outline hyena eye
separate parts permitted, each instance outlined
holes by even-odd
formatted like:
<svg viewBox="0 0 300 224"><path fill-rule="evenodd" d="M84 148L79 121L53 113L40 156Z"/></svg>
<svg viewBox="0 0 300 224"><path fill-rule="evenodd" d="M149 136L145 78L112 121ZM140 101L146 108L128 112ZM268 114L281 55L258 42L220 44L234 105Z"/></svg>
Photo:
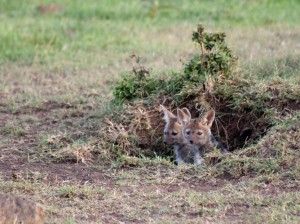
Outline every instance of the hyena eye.
<svg viewBox="0 0 300 224"><path fill-rule="evenodd" d="M190 135L190 131L188 129L186 132L186 135Z"/></svg>
<svg viewBox="0 0 300 224"><path fill-rule="evenodd" d="M172 132L172 135L175 136L177 135L177 132Z"/></svg>
<svg viewBox="0 0 300 224"><path fill-rule="evenodd" d="M200 135L198 136L202 135L202 132L198 131L200 132L197 132L197 135Z"/></svg>

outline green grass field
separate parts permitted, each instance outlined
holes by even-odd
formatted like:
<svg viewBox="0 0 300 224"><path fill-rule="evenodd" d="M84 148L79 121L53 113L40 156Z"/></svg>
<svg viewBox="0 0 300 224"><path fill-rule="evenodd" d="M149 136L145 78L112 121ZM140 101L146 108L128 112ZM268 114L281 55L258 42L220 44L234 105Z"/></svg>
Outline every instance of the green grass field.
<svg viewBox="0 0 300 224"><path fill-rule="evenodd" d="M186 61L201 50L191 40L192 33L199 21L210 31L225 31L227 44L239 58L240 73L243 78L254 80L261 91L278 86L278 97L294 93L300 82L300 2L296 0L285 1L277 0L218 0L212 1L146 0L112 1L106 0L70 1L42 1L0 0L0 192L18 194L44 204L47 211L46 223L244 223L300 223L299 170L300 146L299 99L294 100L295 106L290 108L285 117L274 115L274 122L279 124L268 131L262 140L246 149L235 151L215 167L209 166L204 169L184 166L178 168L167 158L132 157L123 155L116 159L111 156L101 141L99 133L117 109L111 105L113 87L121 78L121 74L132 69L134 63L130 57L133 52L141 56L141 63L156 74L167 76L173 71L183 70L182 61ZM218 177L216 168L227 174ZM262 157L250 158L254 152ZM264 160L267 153L268 159Z"/></svg>

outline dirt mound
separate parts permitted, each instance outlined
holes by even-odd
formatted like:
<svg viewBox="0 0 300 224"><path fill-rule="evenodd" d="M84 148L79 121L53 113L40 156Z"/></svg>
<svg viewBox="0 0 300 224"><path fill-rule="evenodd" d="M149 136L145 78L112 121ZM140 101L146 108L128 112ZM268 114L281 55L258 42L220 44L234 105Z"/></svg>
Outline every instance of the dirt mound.
<svg viewBox="0 0 300 224"><path fill-rule="evenodd" d="M185 64L183 72L174 72L165 77L158 74L152 74L142 65L138 56L134 55L137 65L132 71L124 75L122 80L117 84L114 90L115 100L111 103L121 105L122 110L115 110L113 114L105 120L105 124L100 133L103 143L103 147L109 148L116 157L121 155L142 156L172 156L171 150L165 148L161 140L163 126L162 113L159 109L159 104L164 104L170 108L187 107L191 112L193 117L200 116L212 107L217 112L216 119L212 128L214 134L232 151L254 144L267 133L268 129L278 123L286 116L300 109L299 95L300 91L296 86L279 79L267 82L261 82L256 80L243 78L243 74L237 63L237 59L226 45L224 33L206 33L200 24L193 34L193 40L200 46L201 52Z"/></svg>

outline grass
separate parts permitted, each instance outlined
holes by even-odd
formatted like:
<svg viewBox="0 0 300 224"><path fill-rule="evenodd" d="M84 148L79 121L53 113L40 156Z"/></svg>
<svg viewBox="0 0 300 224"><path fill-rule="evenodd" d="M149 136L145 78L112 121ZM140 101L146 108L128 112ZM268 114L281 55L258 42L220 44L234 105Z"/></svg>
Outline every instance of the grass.
<svg viewBox="0 0 300 224"><path fill-rule="evenodd" d="M0 64L19 61L28 65L38 65L59 69L67 67L69 63L73 66L86 67L98 64L102 61L118 60L121 55L138 49L146 55L153 51L159 53L163 52L159 48L160 42L154 39L150 40L144 34L153 27L157 32L186 23L194 24L201 20L210 27L245 27L270 26L280 24L295 27L300 19L298 14L299 8L297 1L286 2L282 1L273 2L266 0L260 2L228 1L220 0L218 4L208 1L199 2L189 0L184 3L177 1L158 2L155 15L151 17L151 1L132 0L128 2L104 1L99 2L89 1L84 5L79 1L65 1L61 2L51 1L52 5L58 6L62 9L52 13L39 13L38 6L47 5L47 2L31 1L31 4L26 5L21 1L3 1L1 15L3 22L0 27L1 33L1 53ZM149 42L147 47L143 44ZM115 57L106 57L111 55Z"/></svg>
<svg viewBox="0 0 300 224"><path fill-rule="evenodd" d="M299 201L299 195L288 188L281 189L282 183L274 177L272 181L265 182L258 178L244 180L237 183L217 180L204 183L196 177L187 175L182 171L162 166L158 166L148 169L140 168L126 169L121 172L102 171L117 181L109 185L101 180L97 185L53 182L50 186L43 181L30 182L30 180L16 181L9 181L1 183L1 189L5 192L13 192L17 194L34 194L33 198L38 201L47 204L48 214L53 218L45 223L69 222L71 218L74 223L99 223L95 220L110 222L120 221L127 222L151 222L160 223L185 221L189 223L197 223L205 221L216 223L242 222L247 223L259 222L266 220L276 223L297 223L299 207L295 202ZM95 212L90 213L91 206ZM146 182L152 179L156 182ZM194 183L187 186L187 183Z"/></svg>
<svg viewBox="0 0 300 224"><path fill-rule="evenodd" d="M299 223L299 108L282 103L282 110L268 114L272 119L273 127L266 132L263 138L228 156L221 155L217 152L208 153L205 157L206 168L200 169L188 166L176 167L165 154L171 155L169 149L162 149L150 158L139 154L135 156L125 153L124 148L128 147L128 137L126 131L110 122L117 120L121 122L129 118L135 119L143 124L147 124L145 113L130 113L139 109L134 105L116 106L109 103L112 98L112 88L120 78L120 73L131 70L132 66L136 66L129 57L134 52L141 57L140 63L159 77L166 77L183 69L180 59L185 62L201 50L190 41L196 23L200 21L210 31L225 31L227 44L239 58L242 77L256 85L237 86L242 93L234 98L235 107L245 101L244 92L250 92L248 101L256 106L258 96L272 97L280 99L296 96L295 88L300 85L299 72L299 37L300 5L297 0L285 1L239 1L235 0L201 1L145 1L139 0L123 1L70 1L45 1L33 0L29 2L0 0L1 7L0 12L0 80L0 191L21 195L44 204L47 210L46 223L151 223L261 223ZM50 4L58 7L57 11L42 12L38 7ZM110 133L109 149L100 136ZM119 152L116 158L108 149ZM139 145L134 151L139 152L143 146ZM114 144L116 140L123 144Z"/></svg>

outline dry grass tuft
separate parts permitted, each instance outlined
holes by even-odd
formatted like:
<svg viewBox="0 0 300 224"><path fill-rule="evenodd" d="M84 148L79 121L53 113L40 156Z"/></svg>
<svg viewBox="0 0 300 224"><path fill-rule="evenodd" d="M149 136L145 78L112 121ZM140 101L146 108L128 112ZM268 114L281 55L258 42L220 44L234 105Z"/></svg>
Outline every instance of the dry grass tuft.
<svg viewBox="0 0 300 224"><path fill-rule="evenodd" d="M160 131L162 130L163 124L161 119L160 112L156 108L152 106L148 108L145 104L139 103L134 104L136 105L130 105L132 104L125 105L122 112L116 111L113 117L118 119L116 120L106 118L104 121L104 125L102 129L100 129L100 140L103 147L110 147L113 154L117 155L138 156L142 154L145 155L153 155L153 150L150 148L160 144L158 139L160 139Z"/></svg>
<svg viewBox="0 0 300 224"><path fill-rule="evenodd" d="M94 156L92 152L93 150L93 148L91 146L85 145L80 146L82 145L75 146L71 145L61 149L62 150L57 151L52 154L55 158L59 160L59 161L70 162L82 163L87 165L91 164L94 160Z"/></svg>

